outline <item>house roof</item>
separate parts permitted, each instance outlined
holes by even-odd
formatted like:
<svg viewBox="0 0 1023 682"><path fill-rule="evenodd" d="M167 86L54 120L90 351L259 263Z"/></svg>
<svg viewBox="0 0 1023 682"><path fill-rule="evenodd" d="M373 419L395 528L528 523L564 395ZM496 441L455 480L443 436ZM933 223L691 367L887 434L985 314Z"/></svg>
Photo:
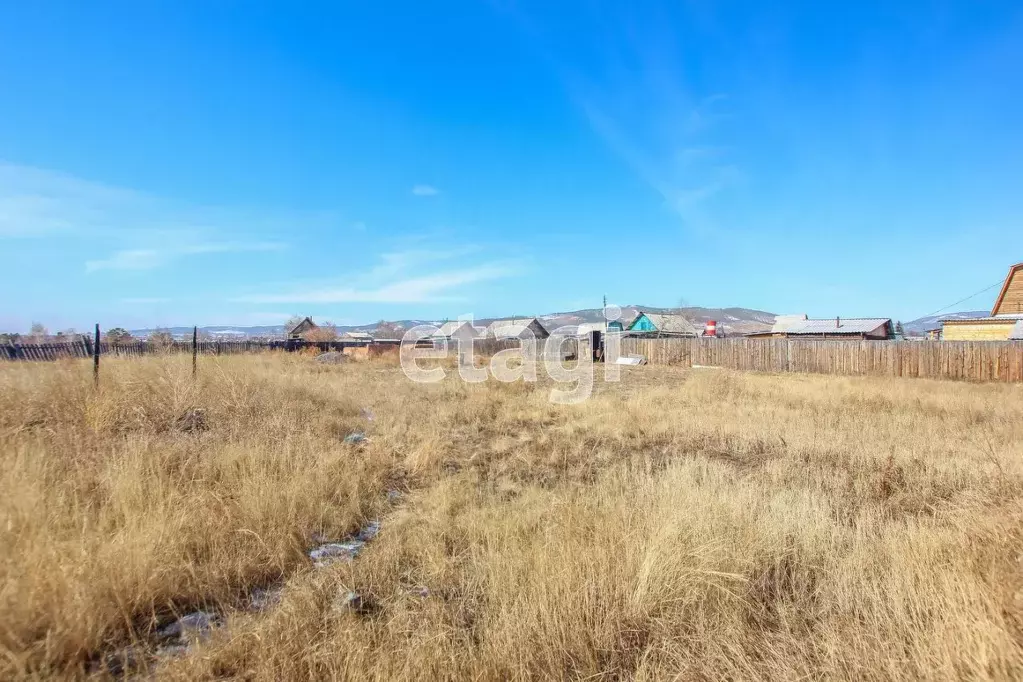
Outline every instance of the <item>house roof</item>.
<svg viewBox="0 0 1023 682"><path fill-rule="evenodd" d="M551 335L554 335L567 337L578 336L584 332L580 329L581 325L563 325L550 330Z"/></svg>
<svg viewBox="0 0 1023 682"><path fill-rule="evenodd" d="M452 336L464 326L468 326L478 337L481 333L481 329L471 325L467 320L455 320L443 323L439 328L437 332L431 335L434 338L447 338Z"/></svg>
<svg viewBox="0 0 1023 682"><path fill-rule="evenodd" d="M294 333L308 327L312 328L316 328L317 326L313 321L311 317L307 316L288 330L288 334Z"/></svg>
<svg viewBox="0 0 1023 682"><path fill-rule="evenodd" d="M874 331L885 324L891 324L891 318L838 318L836 326L836 319L806 319L801 322L796 321L782 331L787 334L794 335L852 334L866 334Z"/></svg>
<svg viewBox="0 0 1023 682"><path fill-rule="evenodd" d="M785 332L792 328L804 325L808 318L804 312L803 314L794 314L780 315L776 316L771 329L771 333L778 332Z"/></svg>
<svg viewBox="0 0 1023 682"><path fill-rule="evenodd" d="M635 322L644 316L652 323L658 332L666 333L700 335L693 324L682 315L678 314L653 313L640 311L636 318L629 325L630 329Z"/></svg>
<svg viewBox="0 0 1023 682"><path fill-rule="evenodd" d="M1009 336L1009 340L1023 340L1023 319L1016 322Z"/></svg>
<svg viewBox="0 0 1023 682"><path fill-rule="evenodd" d="M343 334L344 337L359 339L371 339L373 338L371 334L367 332L363 331L348 331Z"/></svg>
<svg viewBox="0 0 1023 682"><path fill-rule="evenodd" d="M1011 283L1015 275L1021 271L1023 271L1023 262L1010 266L1009 271L1005 279L1002 287L992 309L991 315L994 316L998 314L998 311L1009 289Z"/></svg>
<svg viewBox="0 0 1023 682"><path fill-rule="evenodd" d="M440 337L448 337L465 322L459 321L449 321L440 325L437 332L436 332L431 336Z"/></svg>
<svg viewBox="0 0 1023 682"><path fill-rule="evenodd" d="M497 320L491 323L486 329L487 336L511 338L512 337L518 337L524 333L527 328L539 326L546 333L546 327L535 317L533 318L520 318L504 320Z"/></svg>

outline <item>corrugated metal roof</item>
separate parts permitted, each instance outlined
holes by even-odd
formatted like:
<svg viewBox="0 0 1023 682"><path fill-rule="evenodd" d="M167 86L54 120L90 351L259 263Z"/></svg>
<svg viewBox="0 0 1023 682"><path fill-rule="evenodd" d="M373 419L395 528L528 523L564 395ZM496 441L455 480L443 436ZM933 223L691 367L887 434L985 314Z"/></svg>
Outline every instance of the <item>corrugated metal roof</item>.
<svg viewBox="0 0 1023 682"><path fill-rule="evenodd" d="M795 326L802 325L808 319L806 313L798 314L780 315L776 316L771 329L772 332L784 332Z"/></svg>
<svg viewBox="0 0 1023 682"><path fill-rule="evenodd" d="M800 323L795 323L783 332L792 335L854 334L864 334L869 333L886 324L891 322L890 318L838 318L837 323L835 319L808 319Z"/></svg>
<svg viewBox="0 0 1023 682"><path fill-rule="evenodd" d="M656 328L658 332L673 334L690 334L697 337L699 333L694 325L682 315L676 314L650 313L645 311L640 314L645 315L653 324Z"/></svg>
<svg viewBox="0 0 1023 682"><path fill-rule="evenodd" d="M1015 324L1009 336L1009 340L1023 340L1023 319L1019 319Z"/></svg>

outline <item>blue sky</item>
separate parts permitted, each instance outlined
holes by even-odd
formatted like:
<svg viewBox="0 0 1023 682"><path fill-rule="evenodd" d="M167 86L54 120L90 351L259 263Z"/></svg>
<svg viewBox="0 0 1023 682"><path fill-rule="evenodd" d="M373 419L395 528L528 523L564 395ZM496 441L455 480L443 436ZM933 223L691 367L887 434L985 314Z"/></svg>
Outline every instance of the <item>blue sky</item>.
<svg viewBox="0 0 1023 682"><path fill-rule="evenodd" d="M524 2L495 1L437 3L81 2L3 3L0 7L0 261L8 277L0 309L0 328L23 331L35 319L51 327L280 323L293 312L351 324L387 319L528 314L598 306L603 294L618 304L736 306L818 315L920 317L994 283L1023 255L1023 8L1017 3ZM988 308L997 288L958 307Z"/></svg>

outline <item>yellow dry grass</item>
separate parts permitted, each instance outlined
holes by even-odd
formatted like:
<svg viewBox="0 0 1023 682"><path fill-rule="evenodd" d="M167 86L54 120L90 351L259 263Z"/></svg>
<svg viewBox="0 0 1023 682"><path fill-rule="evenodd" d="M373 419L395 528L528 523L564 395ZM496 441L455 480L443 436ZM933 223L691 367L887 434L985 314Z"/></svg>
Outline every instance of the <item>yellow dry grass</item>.
<svg viewBox="0 0 1023 682"><path fill-rule="evenodd" d="M149 632L170 615L202 607L223 612L227 624L186 656L149 661L147 673L169 680L444 679L1023 679L1023 386L788 375L750 375L636 367L581 406L550 405L544 384L411 384L389 360L323 367L302 356L201 358L199 380L192 383L189 359L174 356L106 361L98 393L84 362L0 366L0 679L103 677L102 655L135 640L145 647ZM315 570L306 555L316 533L337 539L379 516L383 531L354 561ZM250 588L284 581L281 604L260 614L242 608ZM177 419L192 408L205 408L208 429L187 431ZM336 606L345 591L359 592L371 606L362 613ZM372 440L361 448L342 442L354 430L365 430ZM387 489L405 493L397 503L386 502Z"/></svg>

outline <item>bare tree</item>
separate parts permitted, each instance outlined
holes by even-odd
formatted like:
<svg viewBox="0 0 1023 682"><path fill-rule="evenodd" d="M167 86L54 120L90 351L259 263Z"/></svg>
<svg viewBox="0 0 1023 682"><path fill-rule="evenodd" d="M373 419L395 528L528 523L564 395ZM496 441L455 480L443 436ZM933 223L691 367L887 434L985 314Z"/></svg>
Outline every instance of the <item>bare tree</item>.
<svg viewBox="0 0 1023 682"><path fill-rule="evenodd" d="M374 335L378 338L400 338L403 332L401 327L392 322L381 320L377 323Z"/></svg>
<svg viewBox="0 0 1023 682"><path fill-rule="evenodd" d="M339 335L337 328L332 322L327 321L315 328L310 330L304 334L304 338L309 341L320 342L332 341L337 339Z"/></svg>
<svg viewBox="0 0 1023 682"><path fill-rule="evenodd" d="M173 336L167 329L157 329L148 336L148 342L158 347L169 347L173 342Z"/></svg>
<svg viewBox="0 0 1023 682"><path fill-rule="evenodd" d="M48 335L48 330L41 322L34 322L31 324L29 336L35 341L42 341L44 337Z"/></svg>

